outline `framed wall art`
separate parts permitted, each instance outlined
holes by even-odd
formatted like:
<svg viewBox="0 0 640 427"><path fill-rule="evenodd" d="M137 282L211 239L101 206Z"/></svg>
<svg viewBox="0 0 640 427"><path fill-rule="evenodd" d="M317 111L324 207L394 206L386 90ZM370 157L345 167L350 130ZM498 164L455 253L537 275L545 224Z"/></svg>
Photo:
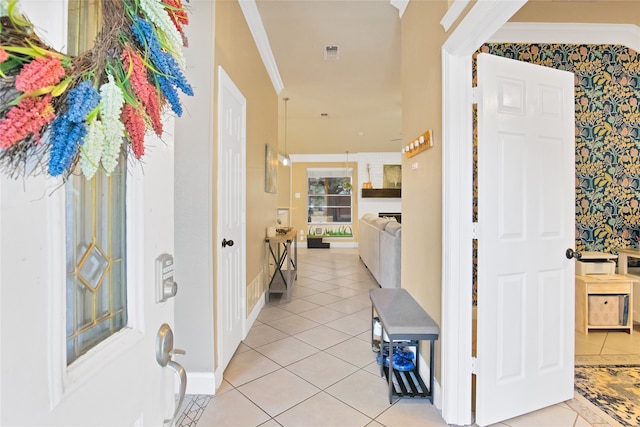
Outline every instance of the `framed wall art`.
<svg viewBox="0 0 640 427"><path fill-rule="evenodd" d="M401 189L401 184L402 174L401 165L389 165L385 164L383 167L383 188Z"/></svg>

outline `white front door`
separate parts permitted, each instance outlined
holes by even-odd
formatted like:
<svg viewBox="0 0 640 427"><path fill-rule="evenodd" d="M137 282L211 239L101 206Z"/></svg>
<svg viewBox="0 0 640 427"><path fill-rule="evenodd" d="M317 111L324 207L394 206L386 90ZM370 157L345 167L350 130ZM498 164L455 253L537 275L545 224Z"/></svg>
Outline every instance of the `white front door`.
<svg viewBox="0 0 640 427"><path fill-rule="evenodd" d="M129 163L126 186L127 292L128 319L127 326L90 350L68 366L66 362L66 325L65 190L60 179L47 179L41 176L15 180L1 176L0 181L0 319L1 361L0 426L160 426L174 414L176 376L170 369L161 367L155 357L156 334L163 323L173 324L173 301L156 303L156 258L163 253L173 253L173 119L165 123L166 133L162 141L148 136L144 165ZM21 1L25 13L46 35L46 39L58 45L64 45L66 38L66 1Z"/></svg>
<svg viewBox="0 0 640 427"><path fill-rule="evenodd" d="M155 356L156 335L163 322L173 326L173 300L156 304L156 256L173 251L173 151L171 142L165 137L164 142L156 141L154 151L148 156L143 173L141 165L127 178L127 274L129 322L127 327L109 338L68 366L66 362L65 304L65 191L59 182L42 178L29 178L25 182L2 178L0 182L1 192L0 251L2 255L0 268L2 363L1 425L74 426L163 426L163 420L171 417L174 409L174 374L158 365Z"/></svg>
<svg viewBox="0 0 640 427"><path fill-rule="evenodd" d="M173 415L175 374L158 364L155 355L156 335L163 322L173 326L173 300L156 304L156 259L161 253L173 253L173 144L169 137L159 141L148 137L147 142L154 145L146 159L144 170L139 164L127 177L127 287L128 322L126 328L113 335L68 366L66 362L65 309L66 305L65 244L65 191L60 182L39 177L29 178L24 182L5 178L0 179L1 194L0 250L2 254L0 268L2 363L1 425L74 426L160 426Z"/></svg>
<svg viewBox="0 0 640 427"><path fill-rule="evenodd" d="M245 258L246 254L245 236L246 218L246 181L245 177L246 139L246 100L222 67L219 67L218 92L218 127L219 131L218 176L218 241L218 292L219 370L223 372L243 338L245 314L246 286Z"/></svg>
<svg viewBox="0 0 640 427"><path fill-rule="evenodd" d="M478 58L478 290L476 422L482 426L494 423L572 398L574 367L574 262L565 258L565 249L574 247L574 74L481 53Z"/></svg>

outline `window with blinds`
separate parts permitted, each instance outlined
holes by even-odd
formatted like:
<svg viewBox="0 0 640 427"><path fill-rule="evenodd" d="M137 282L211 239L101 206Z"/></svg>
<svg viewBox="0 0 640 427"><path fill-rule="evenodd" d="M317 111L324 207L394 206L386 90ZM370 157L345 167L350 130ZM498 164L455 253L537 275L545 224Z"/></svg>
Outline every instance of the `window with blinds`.
<svg viewBox="0 0 640 427"><path fill-rule="evenodd" d="M350 224L352 219L352 168L337 169L321 168L307 169L307 194L308 224Z"/></svg>

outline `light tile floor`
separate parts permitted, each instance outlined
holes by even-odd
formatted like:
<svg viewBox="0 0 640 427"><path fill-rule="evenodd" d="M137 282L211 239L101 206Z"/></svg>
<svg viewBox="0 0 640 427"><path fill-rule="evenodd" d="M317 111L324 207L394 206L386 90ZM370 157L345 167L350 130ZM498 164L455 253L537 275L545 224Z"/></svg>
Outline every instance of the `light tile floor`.
<svg viewBox="0 0 640 427"><path fill-rule="evenodd" d="M262 310L257 320L225 371L223 384L214 396L189 396L184 406L185 411L176 424L180 427L306 426L354 426L447 426L437 409L427 401L414 399L401 399L388 404L386 382L380 376L370 341L370 305L368 291L379 286L359 259L356 249L313 249L299 248L299 272L290 304L274 298ZM577 394L572 400L501 423L496 426L548 426L563 427L608 426L616 423ZM619 360L639 359L640 333L631 335L618 332L593 332L586 336L576 335L576 363L613 363Z"/></svg>

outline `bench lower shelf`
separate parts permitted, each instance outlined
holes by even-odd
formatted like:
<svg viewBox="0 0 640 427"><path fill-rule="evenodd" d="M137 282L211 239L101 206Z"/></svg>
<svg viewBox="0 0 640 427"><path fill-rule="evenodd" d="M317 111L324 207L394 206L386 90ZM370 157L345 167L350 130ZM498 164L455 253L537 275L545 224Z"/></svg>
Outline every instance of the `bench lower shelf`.
<svg viewBox="0 0 640 427"><path fill-rule="evenodd" d="M393 387L392 395L399 397L427 398L433 401L431 392L427 387L417 371L415 370L403 371L393 370L394 380L392 381ZM384 366L383 370L385 379L388 381L389 375L389 368Z"/></svg>

